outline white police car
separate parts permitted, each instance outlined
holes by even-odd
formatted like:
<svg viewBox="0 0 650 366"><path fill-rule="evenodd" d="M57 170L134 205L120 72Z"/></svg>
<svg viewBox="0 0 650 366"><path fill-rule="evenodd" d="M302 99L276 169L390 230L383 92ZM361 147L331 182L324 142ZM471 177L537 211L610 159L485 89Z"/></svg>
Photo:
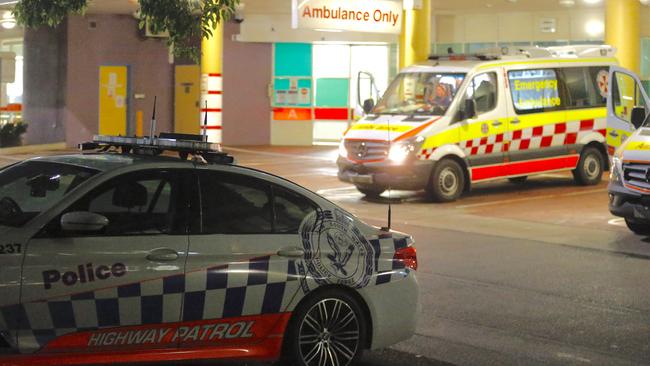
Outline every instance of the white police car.
<svg viewBox="0 0 650 366"><path fill-rule="evenodd" d="M270 360L284 358L284 364L315 365L351 365L363 348L380 348L412 336L418 307L417 260L410 236L369 226L327 200L280 177L228 163L228 157L215 151L214 145L201 141L99 137L98 142L84 147L120 150L31 159L0 170L0 334L13 351L0 358L0 364L67 364L227 358ZM156 155L163 150L180 152L181 159Z"/></svg>

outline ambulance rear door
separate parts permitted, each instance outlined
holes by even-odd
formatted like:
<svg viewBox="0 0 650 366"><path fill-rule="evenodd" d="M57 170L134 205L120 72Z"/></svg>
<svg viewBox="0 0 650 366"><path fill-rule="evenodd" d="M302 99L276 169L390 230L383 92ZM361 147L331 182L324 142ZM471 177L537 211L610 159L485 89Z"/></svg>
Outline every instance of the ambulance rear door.
<svg viewBox="0 0 650 366"><path fill-rule="evenodd" d="M615 149L621 145L634 131L642 125L648 113L648 106L650 106L650 100L640 81L639 77L631 71L617 66L611 66L608 81L607 116L607 136L608 150L611 156Z"/></svg>

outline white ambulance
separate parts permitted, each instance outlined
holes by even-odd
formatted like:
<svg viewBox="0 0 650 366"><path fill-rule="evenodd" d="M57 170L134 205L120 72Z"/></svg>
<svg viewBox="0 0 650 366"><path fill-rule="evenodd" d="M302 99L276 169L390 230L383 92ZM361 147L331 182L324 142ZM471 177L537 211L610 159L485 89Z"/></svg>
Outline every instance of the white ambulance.
<svg viewBox="0 0 650 366"><path fill-rule="evenodd" d="M603 171L609 168L608 157L634 129L630 123L607 126L606 111L609 70L616 65L615 49L609 46L573 46L565 47L519 49L515 51L504 49L495 54L431 56L428 62L409 67L401 71L378 103L368 100L363 104L367 115L346 132L340 145L338 163L340 180L354 184L363 194L377 196L387 189L414 190L425 189L434 201L443 202L456 200L475 183L507 178L514 182L523 182L531 174L571 170L578 184L591 185L599 183Z"/></svg>

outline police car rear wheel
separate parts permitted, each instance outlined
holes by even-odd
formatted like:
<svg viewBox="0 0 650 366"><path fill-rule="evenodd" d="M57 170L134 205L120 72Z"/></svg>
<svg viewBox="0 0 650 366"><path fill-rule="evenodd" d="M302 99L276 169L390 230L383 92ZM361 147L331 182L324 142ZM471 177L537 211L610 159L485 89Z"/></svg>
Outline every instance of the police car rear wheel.
<svg viewBox="0 0 650 366"><path fill-rule="evenodd" d="M357 190L361 193L368 197L375 198L380 196L385 190L384 188L372 187L368 187L356 186Z"/></svg>
<svg viewBox="0 0 650 366"><path fill-rule="evenodd" d="M581 185L594 185L599 183L602 179L603 167L603 157L599 150L593 147L587 147L582 152L577 167L573 171L573 175L576 182Z"/></svg>
<svg viewBox="0 0 650 366"><path fill-rule="evenodd" d="M428 192L432 200L436 202L450 202L458 199L464 190L465 182L465 177L462 168L456 161L449 159L444 159L437 163L432 173L431 180L427 189Z"/></svg>
<svg viewBox="0 0 650 366"><path fill-rule="evenodd" d="M650 222L644 222L626 218L625 221L628 228L636 234L641 235L650 235Z"/></svg>
<svg viewBox="0 0 650 366"><path fill-rule="evenodd" d="M309 300L297 309L289 325L285 350L285 361L281 364L287 364L305 366L345 366L354 364L360 355L366 340L366 325L363 311L356 300L345 292L333 291L329 290L317 297Z"/></svg>

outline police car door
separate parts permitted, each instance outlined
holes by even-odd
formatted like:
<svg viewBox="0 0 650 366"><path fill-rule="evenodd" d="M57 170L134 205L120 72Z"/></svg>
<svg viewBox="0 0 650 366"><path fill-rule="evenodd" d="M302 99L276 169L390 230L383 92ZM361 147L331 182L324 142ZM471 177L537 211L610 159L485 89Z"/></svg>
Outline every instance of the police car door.
<svg viewBox="0 0 650 366"><path fill-rule="evenodd" d="M642 123L648 113L648 106L650 106L650 101L637 75L630 71L619 67L611 66L609 76L609 81L607 104L607 142L609 146L610 154L628 138Z"/></svg>
<svg viewBox="0 0 650 366"><path fill-rule="evenodd" d="M303 218L315 210L314 206L302 196L258 178L243 174L199 168L201 209L201 227L190 235L190 249L187 264L188 280L182 318L183 322L190 322L182 341L184 347L247 347L253 344L264 344L268 347L276 347L289 317L284 311L297 292L300 282L295 274L295 261L303 258L302 244L298 229Z"/></svg>
<svg viewBox="0 0 650 366"><path fill-rule="evenodd" d="M184 266L188 243L184 220L188 209L186 191L192 191L183 170L149 170L123 174L104 182L81 196L66 208L52 214L52 219L29 243L24 266L22 300L24 320L18 335L19 345L22 351L62 352L84 350L99 352L117 349L124 350L174 347L178 345L177 330L184 288Z"/></svg>

